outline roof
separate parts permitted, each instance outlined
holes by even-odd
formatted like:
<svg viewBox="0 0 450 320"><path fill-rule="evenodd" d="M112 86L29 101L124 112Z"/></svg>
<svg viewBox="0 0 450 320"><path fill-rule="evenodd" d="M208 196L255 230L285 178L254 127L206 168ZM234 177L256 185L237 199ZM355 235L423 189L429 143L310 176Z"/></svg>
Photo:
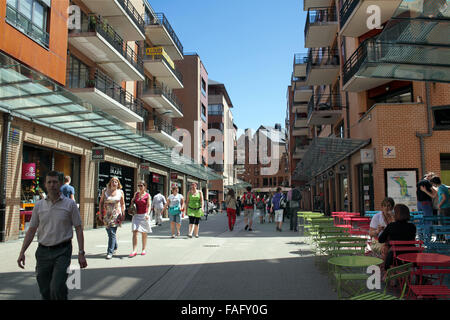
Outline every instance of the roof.
<svg viewBox="0 0 450 320"><path fill-rule="evenodd" d="M229 108L233 108L233 104L232 103L229 95L224 84L211 79L208 79L208 86L212 86L220 88L221 92L224 96L228 104ZM212 93L211 95L213 95Z"/></svg>

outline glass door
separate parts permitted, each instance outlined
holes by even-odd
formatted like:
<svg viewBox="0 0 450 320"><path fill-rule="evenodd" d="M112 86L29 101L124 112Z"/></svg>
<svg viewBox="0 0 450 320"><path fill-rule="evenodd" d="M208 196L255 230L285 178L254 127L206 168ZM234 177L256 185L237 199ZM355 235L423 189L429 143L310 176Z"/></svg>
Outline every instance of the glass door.
<svg viewBox="0 0 450 320"><path fill-rule="evenodd" d="M374 211L374 199L373 176L373 169L372 164L363 164L358 166L359 194L359 207L362 215L365 211Z"/></svg>

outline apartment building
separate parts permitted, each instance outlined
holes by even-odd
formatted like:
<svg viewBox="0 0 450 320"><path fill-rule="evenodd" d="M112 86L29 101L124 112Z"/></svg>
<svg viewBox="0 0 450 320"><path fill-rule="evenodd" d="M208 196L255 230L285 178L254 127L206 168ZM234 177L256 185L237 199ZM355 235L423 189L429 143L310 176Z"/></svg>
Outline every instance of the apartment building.
<svg viewBox="0 0 450 320"><path fill-rule="evenodd" d="M245 146L245 153L241 153L238 159L238 163L245 162L243 166L245 169L238 174L238 178L249 184L254 192L262 193L266 194L271 192L275 192L277 187L282 187L283 191L288 191L290 186L290 175L288 163L287 140L287 132L277 123L274 127L261 125L253 135L249 129L242 135L238 138L238 146Z"/></svg>
<svg viewBox="0 0 450 320"><path fill-rule="evenodd" d="M39 0L0 0L0 32L3 36L0 45L0 130L2 137L1 151L0 208L0 241L14 240L25 233L35 202L45 195L44 178L49 170L58 170L71 177L85 230L96 227L99 193L113 175L119 177L124 188L126 204L130 201L138 180L145 179L151 194L161 191L168 195L170 184L179 184L185 193L188 181L203 183L219 176L204 166L196 164L190 157L173 158L172 149L181 143L172 137L172 131L159 123L172 124L173 119L183 117L182 107L172 90L183 87L183 80L173 61L183 59L183 47L164 14L155 13L147 1L116 0L112 1L88 0L61 1Z"/></svg>
<svg viewBox="0 0 450 320"><path fill-rule="evenodd" d="M299 59L294 60L294 72L300 69L305 71L304 84L313 88L310 100L302 105L302 111L308 109L306 122L309 129L309 146L304 154L298 154L300 160L295 166L293 179L304 183L303 189L306 208L328 212L345 210L361 212L380 209L381 202L385 196L393 197L396 203L405 203L412 210L416 210L416 183L428 170L440 175L446 185L450 183L449 167L450 153L448 117L450 113L449 73L450 41L445 35L450 21L449 7L447 1L417 0L373 1L367 0L329 0L311 1L305 0L302 5L307 13L305 28L305 47L309 50L303 61ZM300 108L295 99L295 94L303 94L305 89L296 85L300 79L292 77L293 98L289 100L290 116ZM368 10L370 5L375 5L377 10ZM297 143L291 140L291 147Z"/></svg>
<svg viewBox="0 0 450 320"><path fill-rule="evenodd" d="M224 200L225 187L235 185L236 181L236 174L234 166L236 135L237 128L234 124L232 111L233 105L227 90L224 84L210 79L209 78L208 85L208 167L212 169L223 176L223 179L215 180L211 181L210 186L210 197L220 202Z"/></svg>

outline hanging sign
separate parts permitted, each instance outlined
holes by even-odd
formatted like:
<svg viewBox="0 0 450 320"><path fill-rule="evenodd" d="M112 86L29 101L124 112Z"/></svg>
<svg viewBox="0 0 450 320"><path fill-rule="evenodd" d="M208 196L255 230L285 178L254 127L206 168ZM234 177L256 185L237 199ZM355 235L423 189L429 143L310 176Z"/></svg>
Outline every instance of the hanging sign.
<svg viewBox="0 0 450 320"><path fill-rule="evenodd" d="M36 177L36 163L23 163L22 166L22 180L34 180Z"/></svg>

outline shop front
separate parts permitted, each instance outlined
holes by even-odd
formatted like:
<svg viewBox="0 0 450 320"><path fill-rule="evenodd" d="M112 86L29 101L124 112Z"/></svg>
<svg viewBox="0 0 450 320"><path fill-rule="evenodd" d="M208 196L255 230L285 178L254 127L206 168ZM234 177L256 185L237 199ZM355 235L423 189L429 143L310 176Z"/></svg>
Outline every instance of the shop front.
<svg viewBox="0 0 450 320"><path fill-rule="evenodd" d="M160 192L164 195L166 196L165 193L165 183L166 177L163 175L157 173L151 172L150 172L147 179L148 189L151 196L153 197Z"/></svg>
<svg viewBox="0 0 450 320"><path fill-rule="evenodd" d="M22 237L27 230L34 206L37 201L45 198L46 194L45 185L45 177L47 173L54 170L62 173L66 176L71 176L71 185L75 190L75 200L79 205L80 197L80 172L81 158L80 156L26 143L23 144L22 161L21 188L20 223L19 234Z"/></svg>

